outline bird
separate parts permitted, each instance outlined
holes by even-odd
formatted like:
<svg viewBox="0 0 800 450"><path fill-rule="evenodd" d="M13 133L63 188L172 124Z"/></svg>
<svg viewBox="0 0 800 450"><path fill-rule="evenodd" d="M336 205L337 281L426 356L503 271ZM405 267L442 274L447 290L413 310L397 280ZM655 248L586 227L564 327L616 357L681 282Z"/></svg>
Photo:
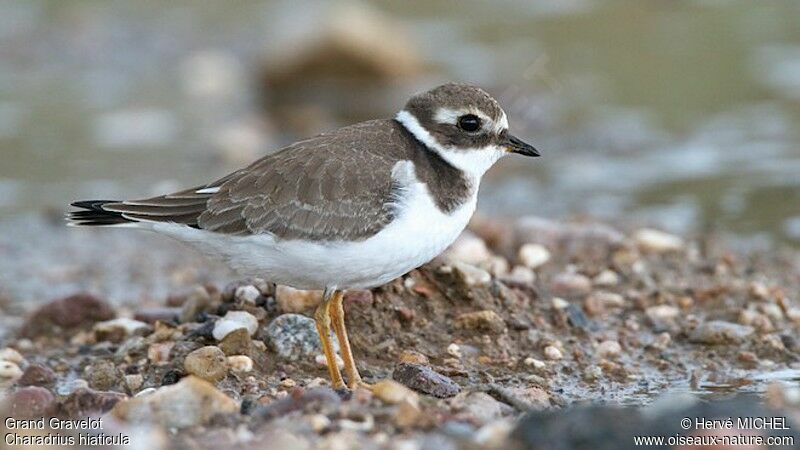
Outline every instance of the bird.
<svg viewBox="0 0 800 450"><path fill-rule="evenodd" d="M475 210L480 183L484 173L502 157L512 153L532 157L541 156L537 149L509 133L508 117L498 102L484 90L471 84L449 83L413 95L394 117L361 122L295 142L213 182L164 195L138 200L85 200L70 204L78 209L67 214L69 226L125 227L149 230L181 241L210 257L221 259L243 276L258 276L275 283L301 289L323 291L322 300L313 314L333 389L371 388L359 374L347 334L343 306L345 290L374 288L385 284L432 260L453 243L466 227ZM347 385L338 367L332 341L331 326L339 344Z"/></svg>

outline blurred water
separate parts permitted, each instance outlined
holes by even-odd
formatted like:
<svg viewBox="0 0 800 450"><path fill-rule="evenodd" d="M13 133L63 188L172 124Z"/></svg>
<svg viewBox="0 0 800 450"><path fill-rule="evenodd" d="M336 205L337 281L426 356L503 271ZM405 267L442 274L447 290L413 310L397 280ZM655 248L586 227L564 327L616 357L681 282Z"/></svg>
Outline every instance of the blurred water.
<svg viewBox="0 0 800 450"><path fill-rule="evenodd" d="M460 2L411 0L403 2L375 1L370 4L407 28L429 73L405 89L424 87L444 79L468 80L486 86L506 104L513 130L539 147L545 156L535 161L508 158L488 176L479 208L490 214L593 215L612 219L627 218L677 230L724 230L762 239L800 240L800 3L792 0L766 2L693 0L624 1L606 0ZM324 14L330 10L310 2L190 2L6 1L0 4L0 216L63 207L70 200L87 197L134 197L204 182L225 173L251 154L278 147L292 138L262 117L255 94L256 72L271 49L309 13ZM375 114L391 115L390 107Z"/></svg>

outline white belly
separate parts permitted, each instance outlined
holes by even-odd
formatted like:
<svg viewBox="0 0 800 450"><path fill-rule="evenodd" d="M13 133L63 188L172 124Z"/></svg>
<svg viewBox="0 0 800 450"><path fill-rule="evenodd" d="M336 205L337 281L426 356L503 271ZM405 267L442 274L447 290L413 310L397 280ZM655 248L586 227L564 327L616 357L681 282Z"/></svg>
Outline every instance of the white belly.
<svg viewBox="0 0 800 450"><path fill-rule="evenodd" d="M236 271L246 276L258 276L273 282L303 289L322 289L328 286L342 289L375 287L384 284L433 259L449 246L465 228L476 207L477 182L470 199L450 214L444 214L434 205L425 185L415 180L407 186L407 193L400 215L384 229L367 240L356 242L307 242L295 240L277 240L271 235L245 236L229 236L173 224L160 223L152 225L154 230L188 243L210 256L221 258Z"/></svg>

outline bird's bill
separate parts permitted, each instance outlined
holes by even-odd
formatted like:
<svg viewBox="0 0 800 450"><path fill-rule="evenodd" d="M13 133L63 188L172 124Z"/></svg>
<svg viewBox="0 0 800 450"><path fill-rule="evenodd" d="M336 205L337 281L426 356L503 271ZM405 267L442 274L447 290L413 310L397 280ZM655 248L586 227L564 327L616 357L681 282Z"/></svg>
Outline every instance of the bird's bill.
<svg viewBox="0 0 800 450"><path fill-rule="evenodd" d="M504 143L508 152L520 154L526 156L532 157L536 157L540 156L539 151L531 145L526 143L520 139L512 135L508 134L505 142Z"/></svg>

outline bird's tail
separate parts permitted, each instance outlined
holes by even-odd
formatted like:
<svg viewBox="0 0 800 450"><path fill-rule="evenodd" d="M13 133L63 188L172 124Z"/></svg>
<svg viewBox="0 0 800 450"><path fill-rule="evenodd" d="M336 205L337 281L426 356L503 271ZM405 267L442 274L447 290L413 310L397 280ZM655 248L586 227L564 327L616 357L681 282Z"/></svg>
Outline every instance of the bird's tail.
<svg viewBox="0 0 800 450"><path fill-rule="evenodd" d="M81 209L82 210L69 212L66 218L69 226L115 226L136 223L137 221L125 217L119 212L104 210L103 205L111 203L118 203L117 201L103 200L89 200L87 201L76 201L70 205Z"/></svg>

